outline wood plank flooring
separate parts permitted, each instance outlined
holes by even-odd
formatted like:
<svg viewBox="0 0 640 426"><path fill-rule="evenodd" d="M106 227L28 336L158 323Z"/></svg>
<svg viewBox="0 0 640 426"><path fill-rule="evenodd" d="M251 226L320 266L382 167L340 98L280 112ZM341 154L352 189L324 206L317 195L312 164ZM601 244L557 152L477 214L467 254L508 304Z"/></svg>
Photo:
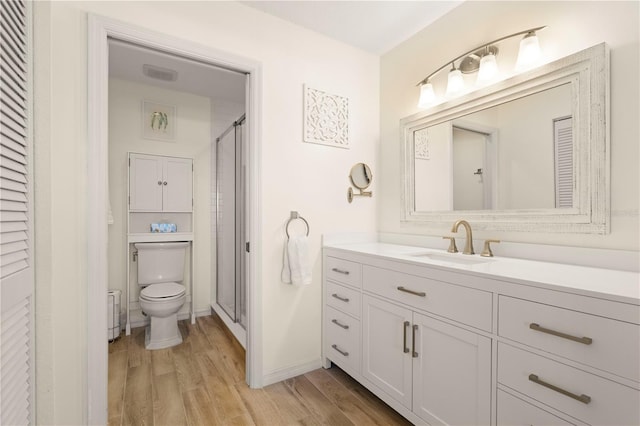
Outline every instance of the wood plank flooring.
<svg viewBox="0 0 640 426"><path fill-rule="evenodd" d="M130 336L124 336L109 345L108 414L109 425L384 425L410 425L407 421L339 368L321 369L260 389L250 389L245 382L245 352L228 331L218 316L198 317L194 326L186 320L178 322L184 339L181 345L162 350L148 351L144 349L144 328L133 329Z"/></svg>

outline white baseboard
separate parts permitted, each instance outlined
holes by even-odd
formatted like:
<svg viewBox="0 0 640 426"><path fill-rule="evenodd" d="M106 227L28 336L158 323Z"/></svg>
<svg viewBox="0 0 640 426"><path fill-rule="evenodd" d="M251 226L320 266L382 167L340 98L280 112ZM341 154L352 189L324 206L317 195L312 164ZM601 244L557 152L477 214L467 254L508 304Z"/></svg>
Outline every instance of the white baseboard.
<svg viewBox="0 0 640 426"><path fill-rule="evenodd" d="M267 373L263 375L263 386L267 386L271 384L283 381L306 373L318 369L322 367L322 362L320 358L303 364L275 370Z"/></svg>

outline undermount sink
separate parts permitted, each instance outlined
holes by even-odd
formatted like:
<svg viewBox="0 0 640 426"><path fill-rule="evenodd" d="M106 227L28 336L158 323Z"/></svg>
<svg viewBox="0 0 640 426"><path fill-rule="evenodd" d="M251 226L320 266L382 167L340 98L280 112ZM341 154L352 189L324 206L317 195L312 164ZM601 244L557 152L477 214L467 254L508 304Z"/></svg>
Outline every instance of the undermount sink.
<svg viewBox="0 0 640 426"><path fill-rule="evenodd" d="M420 253L410 255L416 257L421 257L430 259L436 261L462 265L472 265L479 264L488 263L493 261L493 259L484 258L460 254L445 254L430 252L425 253Z"/></svg>

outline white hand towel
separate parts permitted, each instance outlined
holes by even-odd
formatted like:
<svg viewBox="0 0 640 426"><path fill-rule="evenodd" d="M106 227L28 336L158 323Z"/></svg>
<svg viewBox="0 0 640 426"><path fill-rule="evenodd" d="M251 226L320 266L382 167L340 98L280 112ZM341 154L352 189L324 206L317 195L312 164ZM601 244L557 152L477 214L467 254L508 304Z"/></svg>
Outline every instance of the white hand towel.
<svg viewBox="0 0 640 426"><path fill-rule="evenodd" d="M291 284L291 273L289 261L288 250L288 243L287 241L284 245L283 254L283 268L281 274L281 278L282 282L287 284Z"/></svg>
<svg viewBox="0 0 640 426"><path fill-rule="evenodd" d="M283 271L283 282L289 282L295 285L309 285L312 281L312 270L308 254L308 238L304 236L290 238L286 246ZM288 269L289 276L287 276L285 270ZM287 278L291 279L289 281L285 280ZM288 268L286 267L288 262Z"/></svg>

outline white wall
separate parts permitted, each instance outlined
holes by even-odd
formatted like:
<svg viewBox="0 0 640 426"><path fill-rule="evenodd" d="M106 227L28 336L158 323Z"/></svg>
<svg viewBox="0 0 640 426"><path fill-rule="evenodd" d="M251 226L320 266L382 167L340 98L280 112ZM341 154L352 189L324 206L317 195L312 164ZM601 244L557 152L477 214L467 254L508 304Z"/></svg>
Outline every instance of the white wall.
<svg viewBox="0 0 640 426"><path fill-rule="evenodd" d="M262 148L261 203L262 247L254 247L262 252L263 269L257 272L262 288L263 365L265 375L320 361L321 263L321 237L323 233L345 231L375 232L379 178L377 161L379 130L379 58L234 2L106 2L34 2L37 22L35 53L36 66L48 74L38 76L36 139L36 221L41 232L36 236L38 313L36 318L38 351L37 386L38 423L83 424L87 417L86 371L87 337L87 239L87 100L87 11L175 36L258 61L262 64L262 127L258 136ZM349 98L351 150L344 150L302 142L303 83ZM308 221L311 228L310 252L313 265L313 283L307 287L294 287L280 283L284 228L290 210L298 210ZM359 198L349 205L346 199L349 169L357 162L367 162L373 170L373 199Z"/></svg>
<svg viewBox="0 0 640 426"><path fill-rule="evenodd" d="M639 72L639 3L635 1L611 2L607 1L545 2L506 1L502 2L469 1L464 3L413 37L381 57L381 134L380 195L378 199L379 227L380 232L433 235L443 235L447 230L427 230L421 226L401 223L401 192L399 119L417 112L418 90L415 85L431 72L454 57L484 41L488 41L529 28L545 25L549 26L538 34L546 59L550 61L606 41L611 50L611 233L607 235L583 235L540 233L490 232L477 232L477 238L498 238L504 241L510 241L634 250L640 250L640 226L639 213L640 178L638 165L640 132L637 119L640 115ZM496 59L514 59L503 57L501 52Z"/></svg>
<svg viewBox="0 0 640 426"><path fill-rule="evenodd" d="M209 305L212 277L209 265L212 260L211 247L210 197L211 173L210 167L211 143L211 107L209 98L119 79L111 78L109 82L109 191L114 224L109 226L109 288L122 290L123 298L121 309L125 310L126 280L127 208L128 183L127 179L128 161L128 152L190 158L194 159L194 226L195 270L194 276L196 300L195 312L206 310ZM165 141L142 138L142 100L147 100L176 107L176 128L175 141ZM139 292L135 278L136 264L129 259L132 273L130 301L137 307Z"/></svg>

